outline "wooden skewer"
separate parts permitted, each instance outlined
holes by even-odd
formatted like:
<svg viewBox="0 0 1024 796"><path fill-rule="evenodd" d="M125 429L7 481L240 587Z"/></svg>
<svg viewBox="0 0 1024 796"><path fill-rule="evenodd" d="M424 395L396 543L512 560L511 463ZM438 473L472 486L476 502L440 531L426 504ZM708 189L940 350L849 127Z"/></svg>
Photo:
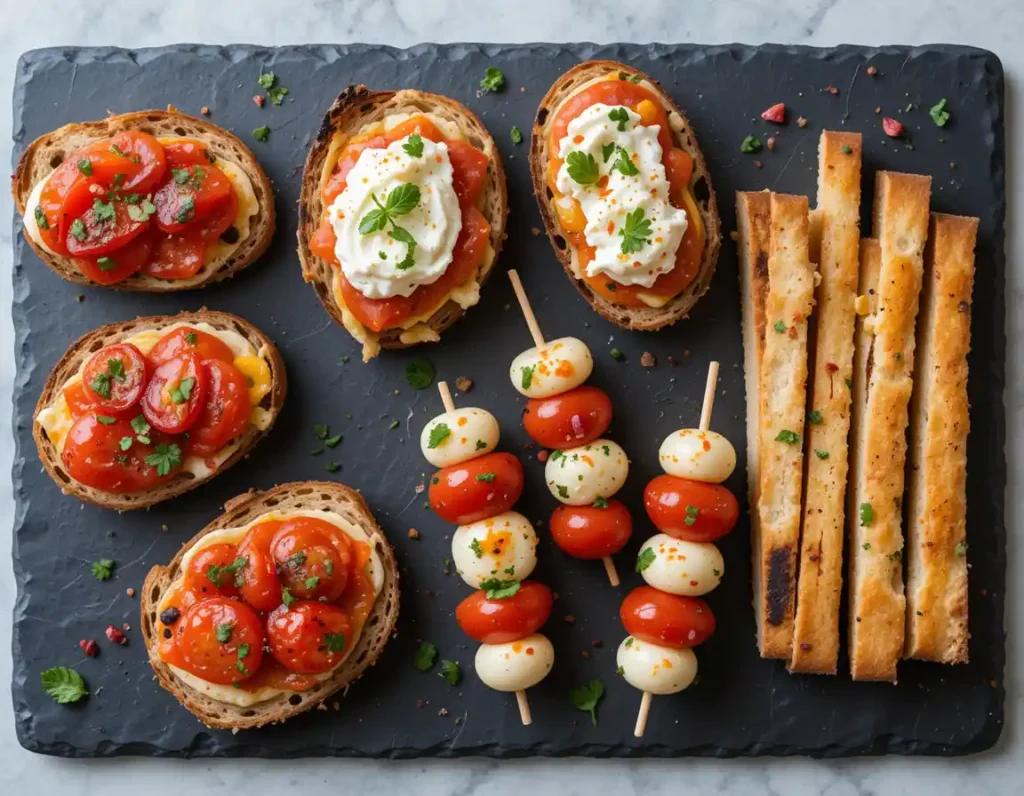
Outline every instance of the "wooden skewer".
<svg viewBox="0 0 1024 796"><path fill-rule="evenodd" d="M545 341L519 276L515 269L509 269L508 274L523 314L536 347L540 348L544 345ZM617 587L621 584L613 559L609 556L604 556L602 560L611 586Z"/></svg>
<svg viewBox="0 0 1024 796"><path fill-rule="evenodd" d="M719 362L711 361L709 365L700 421L700 431L709 430L715 398L719 369ZM634 730L634 737L643 737L651 706L653 694L644 690Z"/></svg>
<svg viewBox="0 0 1024 796"><path fill-rule="evenodd" d="M519 689L515 694L523 725L530 725L532 722L532 717L529 705L525 691ZM445 381L440 381L437 386L446 412L451 412L455 410L455 406L450 389Z"/></svg>

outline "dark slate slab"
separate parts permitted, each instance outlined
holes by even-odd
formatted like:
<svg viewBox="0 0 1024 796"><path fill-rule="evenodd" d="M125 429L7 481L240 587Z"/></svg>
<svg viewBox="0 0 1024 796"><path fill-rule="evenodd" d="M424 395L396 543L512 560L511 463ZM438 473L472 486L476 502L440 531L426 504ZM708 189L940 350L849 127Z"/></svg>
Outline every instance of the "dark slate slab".
<svg viewBox="0 0 1024 796"><path fill-rule="evenodd" d="M16 235L14 282L17 365L14 566L19 590L15 610L13 694L19 741L31 751L68 756L154 755L165 756L588 756L962 754L991 747L1003 725L1004 482L1004 148L1002 67L993 53L961 47L813 49L775 46L559 45L456 45L396 49L354 45L281 48L183 46L137 51L68 48L30 52L19 63L14 100L16 155L35 137L65 123L169 103L194 114L206 104L215 121L249 138L251 129L269 124L270 142L253 145L277 187L280 230L266 258L230 283L190 294L157 296L82 289L55 278ZM509 142L512 124L527 131L541 94L564 69L591 56L631 61L661 81L690 116L708 158L726 231L734 229L733 191L766 188L814 195L817 135L824 126L865 132L866 197L879 167L933 174L935 210L981 216L973 333L969 494L971 664L955 668L916 663L901 664L899 685L851 683L847 677L795 677L755 653L746 520L723 543L728 575L711 598L720 629L699 651L701 680L684 694L657 699L643 740L630 732L640 695L614 674L620 598L641 579L629 571L632 557L651 528L643 517L641 488L657 471L656 450L666 432L696 423L708 359L723 362L714 424L742 449L744 411L735 247L726 239L712 289L688 321L657 334L625 333L593 315L569 285L548 248L530 190L525 147ZM453 608L468 592L458 577L443 574L452 528L432 516L414 490L427 472L415 442L421 424L441 407L435 391L411 391L401 375L407 361L427 354L442 378L473 377L472 401L493 410L503 422L504 446L523 455L529 479L521 510L543 520L554 506L518 421L521 401L507 382L507 363L530 342L506 278L496 275L476 307L433 348L388 354L364 366L351 339L330 321L301 277L294 250L295 208L304 153L327 105L346 84L360 82L376 87L415 87L453 95L481 114L504 152L512 210L502 265L520 268L546 333L580 335L598 355L593 381L610 392L618 413L611 431L634 458L625 496L639 528L618 563L626 585L611 590L600 567L568 559L544 538L537 575L561 594L548 629L559 655L554 674L530 693L535 723L522 728L512 698L489 691L471 674L473 650L452 619ZM344 468L336 477L362 490L397 548L405 588L399 632L376 667L333 709L240 735L206 730L153 682L137 630L137 602L124 593L217 513L224 500L250 487L324 476L324 458L311 457L314 423L327 423L346 437L333 456ZM32 411L47 372L72 340L97 325L134 316L205 306L242 313L278 341L289 367L291 394L278 426L251 458L192 494L151 511L120 516L63 498L39 466L31 436ZM59 663L79 668L94 694L80 707L58 707L40 690L39 671ZM457 689L412 667L417 639L429 639L469 673ZM567 691L594 677L607 684L597 728L571 705ZM258 109L252 100L259 71L270 69L291 91L283 107ZM504 94L476 97L476 86L488 64L500 66L509 81ZM913 147L884 137L876 107L906 123ZM115 580L100 584L90 576L87 563L106 556L119 561ZM739 153L742 137L774 134L778 145L756 157ZM791 123L776 129L757 118L764 108L781 100L788 104ZM107 623L131 623L127 648L113 647L102 638ZM946 96L954 119L941 131L929 119L926 108ZM101 657L85 660L76 645L84 636L101 640ZM744 496L742 461L729 486ZM659 359L654 370L638 365L645 349ZM605 354L613 343L628 355L622 364Z"/></svg>

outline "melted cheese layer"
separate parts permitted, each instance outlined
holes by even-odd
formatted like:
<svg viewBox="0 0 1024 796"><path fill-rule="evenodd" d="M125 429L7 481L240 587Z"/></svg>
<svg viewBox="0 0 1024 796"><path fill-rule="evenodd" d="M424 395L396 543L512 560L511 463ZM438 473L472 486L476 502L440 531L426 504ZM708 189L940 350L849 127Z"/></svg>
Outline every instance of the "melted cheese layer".
<svg viewBox="0 0 1024 796"><path fill-rule="evenodd" d="M218 329L206 323L195 323L179 322L161 330L145 330L138 332L122 341L134 345L145 355L165 336L175 330L186 326L216 337L231 348L237 359L244 357L256 357L266 362L269 351L259 350L238 333L230 330ZM60 454L63 450L66 438L74 422L64 396L64 388L82 379L81 372L84 367L84 361L79 371L65 382L52 404L41 410L36 419ZM198 478L204 478L216 471L238 448L240 442L232 442L216 453L204 458L189 455L183 462L182 471L191 473ZM262 431L269 428L273 415L267 410L257 406L251 411L250 422ZM268 384L254 384L254 388L269 391L272 385ZM270 373L268 368L264 377L269 383Z"/></svg>
<svg viewBox="0 0 1024 796"><path fill-rule="evenodd" d="M352 538L369 544L372 552L368 563L375 596L379 596L384 584L384 566L374 546L374 540L366 532L335 512L308 510L264 514L243 527L223 529L209 533L181 557L180 573L186 572L194 556L207 546L220 543L237 544L254 525L271 520L283 520L299 517L310 517L324 520L338 527ZM292 691L267 687L252 691L212 683L170 664L170 669L187 685L215 700L240 707L248 707ZM334 669L314 677L319 683L332 677L337 668L342 665L357 645L362 628L352 636L345 656ZM158 608L158 614L169 606L170 597L182 583L184 577L181 573L165 594Z"/></svg>

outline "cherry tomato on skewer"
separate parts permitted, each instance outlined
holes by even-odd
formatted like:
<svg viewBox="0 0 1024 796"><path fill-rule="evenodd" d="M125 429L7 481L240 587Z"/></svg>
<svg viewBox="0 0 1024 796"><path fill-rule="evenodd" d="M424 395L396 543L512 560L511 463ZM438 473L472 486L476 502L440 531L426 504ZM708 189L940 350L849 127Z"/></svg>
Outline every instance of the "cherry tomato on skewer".
<svg viewBox="0 0 1024 796"><path fill-rule="evenodd" d="M558 547L571 556L585 560L598 559L612 555L622 549L631 535L632 523L628 509L620 501L612 499L603 502L602 506L583 506L561 505L553 511L549 525L553 540Z"/></svg>
<svg viewBox="0 0 1024 796"><path fill-rule="evenodd" d="M708 604L700 598L673 595L648 586L639 586L627 595L620 608L620 618L628 634L649 643L677 648L692 647L701 644L711 636L715 628L715 619Z"/></svg>
<svg viewBox="0 0 1024 796"><path fill-rule="evenodd" d="M660 475L651 480L645 489L644 502L647 513L654 525L662 532L676 538L698 542L712 542L724 536L735 526L739 516L739 505L734 495L723 485L693 481L669 475Z"/></svg>
<svg viewBox="0 0 1024 796"><path fill-rule="evenodd" d="M432 508L442 519L457 525L465 525L495 516L511 508L522 494L524 479L522 466L517 457L509 453L499 452L484 455L440 470L432 477L429 492L429 501Z"/></svg>
<svg viewBox="0 0 1024 796"><path fill-rule="evenodd" d="M553 597L549 588L540 582L523 581L516 592L510 597L498 599L488 599L484 590L478 590L463 600L456 608L456 619L461 629L473 639L485 644L498 644L511 642L534 634L548 620L553 604Z"/></svg>
<svg viewBox="0 0 1024 796"><path fill-rule="evenodd" d="M612 421L612 405L608 396L600 389L590 386L581 386L548 398L528 400L523 415L523 427L533 440L544 447L555 449L566 449L584 445L602 436Z"/></svg>

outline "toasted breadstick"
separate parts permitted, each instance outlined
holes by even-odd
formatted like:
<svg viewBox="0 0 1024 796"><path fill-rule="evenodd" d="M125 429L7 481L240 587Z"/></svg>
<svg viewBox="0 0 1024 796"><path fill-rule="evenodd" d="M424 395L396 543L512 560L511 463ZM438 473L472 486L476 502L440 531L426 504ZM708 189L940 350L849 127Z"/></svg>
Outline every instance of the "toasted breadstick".
<svg viewBox="0 0 1024 796"><path fill-rule="evenodd" d="M761 536L759 609L756 614L760 652L763 657L789 659L792 645L803 464L803 433L806 401L808 321L813 307L814 271L808 252L808 203L806 197L771 194L771 232L768 263L769 288L765 306L766 322L765 341L760 374L760 461L758 510Z"/></svg>
<svg viewBox="0 0 1024 796"><path fill-rule="evenodd" d="M910 455L912 470L908 487L906 657L959 664L968 660L968 614L966 540L966 452L970 421L967 390L968 366L966 358L970 348L970 308L974 271L974 249L979 219L933 213L926 252L911 415Z"/></svg>
<svg viewBox="0 0 1024 796"><path fill-rule="evenodd" d="M758 506L760 469L759 465L760 368L764 348L766 323L765 307L768 291L768 260L770 236L770 194L766 192L738 192L736 198L742 315L746 404L748 497L749 497L755 614L762 616L761 600L764 593L761 572L761 542Z"/></svg>
<svg viewBox="0 0 1024 796"><path fill-rule="evenodd" d="M856 680L896 680L896 665L903 648L905 599L903 587L901 513L906 455L906 435L915 343L914 331L923 271L923 255L928 232L930 178L889 172L879 172L876 182L874 216L878 237L877 258L871 245L862 250L860 294L865 297L872 288L872 269L878 269L872 317L859 321L854 401L860 403L853 424L851 461L855 461L847 515L850 540L850 630L848 638L852 677Z"/></svg>
<svg viewBox="0 0 1024 796"><path fill-rule="evenodd" d="M809 401L810 421L807 425L806 496L803 509L800 560L791 671L828 674L836 673L839 641L838 630L844 536L844 502L846 485L851 379L853 359L854 307L858 279L861 134L823 131L819 146L818 206L812 221L812 259L817 259L821 276L812 328L814 359ZM814 228L820 228L820 256L815 255Z"/></svg>

